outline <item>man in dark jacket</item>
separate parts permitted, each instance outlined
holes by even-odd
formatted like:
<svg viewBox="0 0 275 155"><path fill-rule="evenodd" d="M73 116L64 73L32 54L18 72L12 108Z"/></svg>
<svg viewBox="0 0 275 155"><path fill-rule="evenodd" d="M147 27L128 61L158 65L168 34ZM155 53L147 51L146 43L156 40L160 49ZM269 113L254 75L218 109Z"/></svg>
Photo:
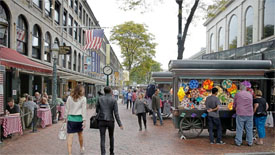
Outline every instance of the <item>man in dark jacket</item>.
<svg viewBox="0 0 275 155"><path fill-rule="evenodd" d="M96 106L96 112L99 113L99 118L98 116L99 124L100 135L101 147L101 155L105 155L106 154L105 145L105 137L106 129L108 129L110 141L110 154L113 155L114 153L114 126L115 128L114 119L114 114L116 119L116 120L120 128L123 130L123 127L119 117L117 102L113 97L112 99L112 91L110 87L105 87L104 90L105 96L102 96L100 97Z"/></svg>
<svg viewBox="0 0 275 155"><path fill-rule="evenodd" d="M152 101L153 117L153 122L155 126L156 124L156 112L158 116L160 121L160 125L163 125L161 113L160 104L159 89L156 89L155 93L152 97Z"/></svg>

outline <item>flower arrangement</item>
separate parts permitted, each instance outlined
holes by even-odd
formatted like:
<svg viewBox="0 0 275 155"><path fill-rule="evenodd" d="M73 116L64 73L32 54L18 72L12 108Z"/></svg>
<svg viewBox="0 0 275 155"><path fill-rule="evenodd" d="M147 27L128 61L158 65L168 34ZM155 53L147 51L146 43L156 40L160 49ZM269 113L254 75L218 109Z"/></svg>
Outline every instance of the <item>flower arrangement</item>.
<svg viewBox="0 0 275 155"><path fill-rule="evenodd" d="M213 88L214 82L213 81L208 79L209 80L205 80L203 83L203 88L206 90L211 90Z"/></svg>
<svg viewBox="0 0 275 155"><path fill-rule="evenodd" d="M232 85L232 81L230 80L223 80L222 85L223 88L226 89L231 88Z"/></svg>
<svg viewBox="0 0 275 155"><path fill-rule="evenodd" d="M183 83L182 82L182 86L185 92L188 92L189 88L189 86L187 84Z"/></svg>
<svg viewBox="0 0 275 155"><path fill-rule="evenodd" d="M191 80L189 83L189 85L190 89L194 89L198 88L199 84L200 83L196 80Z"/></svg>
<svg viewBox="0 0 275 155"><path fill-rule="evenodd" d="M178 98L180 102L184 99L185 93L182 86L181 88L180 86L178 93L177 92Z"/></svg>
<svg viewBox="0 0 275 155"><path fill-rule="evenodd" d="M191 98L198 98L199 96L199 90L198 89L195 89L191 90L191 94L190 92Z"/></svg>
<svg viewBox="0 0 275 155"><path fill-rule="evenodd" d="M219 86L216 86L214 87L218 89L218 94L216 95L219 95L223 93L223 89Z"/></svg>

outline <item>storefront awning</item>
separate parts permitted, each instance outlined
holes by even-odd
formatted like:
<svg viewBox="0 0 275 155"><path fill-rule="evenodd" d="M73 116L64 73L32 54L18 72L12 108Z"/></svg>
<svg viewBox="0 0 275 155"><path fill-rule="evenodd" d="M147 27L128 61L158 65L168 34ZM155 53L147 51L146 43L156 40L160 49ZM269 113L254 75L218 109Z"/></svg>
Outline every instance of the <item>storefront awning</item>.
<svg viewBox="0 0 275 155"><path fill-rule="evenodd" d="M165 84L168 83L172 83L173 77L172 73L170 72L153 72L152 75L152 77L156 83L161 84L161 83Z"/></svg>
<svg viewBox="0 0 275 155"><path fill-rule="evenodd" d="M10 67L18 68L30 71L32 71L44 73L48 73L48 74L52 73L52 69L47 67L47 66L37 63L27 58L26 56L22 55L16 51L12 49L4 47L0 47L0 64Z"/></svg>

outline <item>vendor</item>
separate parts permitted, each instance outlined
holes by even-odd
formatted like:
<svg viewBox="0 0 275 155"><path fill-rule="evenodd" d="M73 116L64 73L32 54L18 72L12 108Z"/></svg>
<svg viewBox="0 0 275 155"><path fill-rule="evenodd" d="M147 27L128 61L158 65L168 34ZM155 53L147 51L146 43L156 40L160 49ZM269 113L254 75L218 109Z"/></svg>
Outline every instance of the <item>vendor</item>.
<svg viewBox="0 0 275 155"><path fill-rule="evenodd" d="M14 99L10 98L7 100L7 102L8 104L6 108L6 113L10 115L11 116L19 116L20 114L20 109L18 105L14 103Z"/></svg>

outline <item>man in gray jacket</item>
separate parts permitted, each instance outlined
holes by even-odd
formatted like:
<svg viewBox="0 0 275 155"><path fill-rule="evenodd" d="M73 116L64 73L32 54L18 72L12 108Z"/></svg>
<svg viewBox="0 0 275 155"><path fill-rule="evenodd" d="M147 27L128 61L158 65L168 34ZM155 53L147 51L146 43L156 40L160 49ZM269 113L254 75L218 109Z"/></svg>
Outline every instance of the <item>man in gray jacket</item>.
<svg viewBox="0 0 275 155"><path fill-rule="evenodd" d="M105 137L106 129L108 129L110 142L110 154L113 155L114 155L114 129L115 125L114 120L114 114L116 119L116 120L120 128L123 130L123 127L119 117L117 101L112 97L112 91L110 87L105 87L104 90L105 96L101 96L98 100L98 102L96 106L96 111L99 115L98 120L100 133L101 151L101 155L105 155L106 154L105 145Z"/></svg>
<svg viewBox="0 0 275 155"><path fill-rule="evenodd" d="M155 93L152 97L152 101L153 117L153 122L155 126L156 124L156 120L157 122L156 117L156 112L158 116L160 121L160 125L163 125L160 106L160 100L159 93L159 89L156 89Z"/></svg>

